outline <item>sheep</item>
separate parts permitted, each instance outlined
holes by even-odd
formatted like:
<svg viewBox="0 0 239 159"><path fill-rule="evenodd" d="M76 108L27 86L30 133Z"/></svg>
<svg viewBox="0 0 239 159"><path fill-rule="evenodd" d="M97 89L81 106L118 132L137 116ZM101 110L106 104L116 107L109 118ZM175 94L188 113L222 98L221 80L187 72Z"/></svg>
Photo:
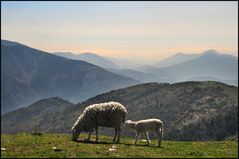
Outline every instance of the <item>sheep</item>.
<svg viewBox="0 0 239 159"><path fill-rule="evenodd" d="M140 136L140 134L144 133L146 137L148 145L150 145L151 141L150 143L148 132L150 131L153 132L157 135L158 139L158 145L156 146L160 147L163 133L163 122L161 120L157 119L146 119L144 120L140 120L135 122L130 120L127 120L124 125L126 127L124 128L136 130L136 135L134 144L137 144L137 140Z"/></svg>
<svg viewBox="0 0 239 159"><path fill-rule="evenodd" d="M119 143L120 141L120 133L122 124L124 124L126 119L127 111L125 107L121 104L117 102L114 102L110 101L112 102L95 104L86 107L84 111L77 120L73 126L71 130L72 130L72 139L73 141L77 141L78 135L79 137L81 131L84 131L89 132L88 139L86 140L90 141L91 131L92 133L94 129L96 134L96 138L95 142L99 141L98 140L98 127L111 127L115 128L115 134L114 132L113 142ZM117 141L116 139L117 136Z"/></svg>

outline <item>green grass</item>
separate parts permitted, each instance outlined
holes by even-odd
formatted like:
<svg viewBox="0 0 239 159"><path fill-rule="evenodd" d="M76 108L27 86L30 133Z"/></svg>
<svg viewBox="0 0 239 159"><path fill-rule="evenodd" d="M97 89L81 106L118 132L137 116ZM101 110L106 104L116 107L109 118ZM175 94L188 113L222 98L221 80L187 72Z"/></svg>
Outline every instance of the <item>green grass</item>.
<svg viewBox="0 0 239 159"><path fill-rule="evenodd" d="M113 137L99 136L99 143L91 143L75 142L71 141L71 136L66 134L44 134L40 136L28 134L29 133L22 133L14 135L9 135L1 134L1 147L7 150L1 150L1 156L5 158L9 157L14 158L18 157L20 158L29 157L33 158L46 157L52 158L79 157L87 158L88 157L98 157L102 158L109 157L149 157L157 157L161 158L166 157L186 157L199 158L206 157L227 158L229 157L238 158L238 142L225 141L219 142L192 142L170 141L163 141L160 148L156 147L156 140L152 140L152 143L150 147L146 146L146 142L140 141L137 146L132 144L134 140L133 138L121 138L121 144L115 144L111 142L112 138ZM113 146L118 148L114 151L109 150ZM61 150L59 151L54 151L53 146ZM80 136L86 138L86 135L83 134ZM95 139L93 134L91 141Z"/></svg>

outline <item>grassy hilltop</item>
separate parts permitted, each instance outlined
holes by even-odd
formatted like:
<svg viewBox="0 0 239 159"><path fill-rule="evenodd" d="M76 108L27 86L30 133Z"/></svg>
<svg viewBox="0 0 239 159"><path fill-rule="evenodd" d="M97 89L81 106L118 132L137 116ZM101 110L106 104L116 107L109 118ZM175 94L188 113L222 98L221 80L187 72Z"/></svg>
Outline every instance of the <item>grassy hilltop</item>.
<svg viewBox="0 0 239 159"><path fill-rule="evenodd" d="M229 157L238 158L238 142L227 141L199 142L195 142L167 141L163 141L160 148L156 147L156 140L152 140L152 143L150 147L146 146L146 142L140 141L137 146L132 144L134 140L133 138L121 138L121 144L115 144L111 142L112 138L113 137L99 136L99 143L91 143L75 142L71 141L71 136L67 134L50 134L34 135L27 133L21 133L13 135L9 135L1 134L1 156L5 158L26 157L52 157L56 158L73 157L78 157L82 158L89 157L98 157L102 158L111 157L127 157L131 158L142 157L148 158L153 157L157 157L161 158L166 157L194 157L198 158L205 157L214 157L218 158L222 157L227 158ZM81 137L86 138L87 136L82 133ZM91 140L93 141L95 136L93 135Z"/></svg>

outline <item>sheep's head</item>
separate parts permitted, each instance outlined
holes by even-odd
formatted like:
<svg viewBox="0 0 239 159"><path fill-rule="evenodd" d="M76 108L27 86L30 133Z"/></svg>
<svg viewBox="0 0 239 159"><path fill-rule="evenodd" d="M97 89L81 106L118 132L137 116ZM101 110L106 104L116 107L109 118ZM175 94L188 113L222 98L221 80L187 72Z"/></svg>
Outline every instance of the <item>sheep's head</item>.
<svg viewBox="0 0 239 159"><path fill-rule="evenodd" d="M77 139L80 134L80 132L75 129L72 129L72 139L73 141L77 141Z"/></svg>
<svg viewBox="0 0 239 159"><path fill-rule="evenodd" d="M82 132L83 126L82 117L81 115L75 123L73 127L71 128L72 132L72 139L73 141L77 141L78 135L79 137L81 130Z"/></svg>
<svg viewBox="0 0 239 159"><path fill-rule="evenodd" d="M135 122L131 121L132 120L127 120L124 125L125 128L128 129L134 129L135 125Z"/></svg>

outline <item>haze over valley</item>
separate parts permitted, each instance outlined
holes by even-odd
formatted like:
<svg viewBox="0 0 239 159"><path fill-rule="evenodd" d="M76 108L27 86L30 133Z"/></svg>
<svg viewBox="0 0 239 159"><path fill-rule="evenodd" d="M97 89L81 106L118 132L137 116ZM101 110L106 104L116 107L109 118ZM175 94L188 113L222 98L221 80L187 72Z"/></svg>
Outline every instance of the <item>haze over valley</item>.
<svg viewBox="0 0 239 159"><path fill-rule="evenodd" d="M76 54L68 52L69 53L53 53L59 56L65 57L69 59L82 60L97 65L106 69L111 72L137 80L143 82L167 82L169 83L185 81L208 81L206 80L218 81L232 85L238 86L238 57L219 52L213 49L209 49L199 54L194 54L178 53L163 60L150 64L144 64L140 65L131 63L131 66L127 66L131 62L123 61L121 63L115 64L113 60L108 59L92 53L88 53Z"/></svg>

